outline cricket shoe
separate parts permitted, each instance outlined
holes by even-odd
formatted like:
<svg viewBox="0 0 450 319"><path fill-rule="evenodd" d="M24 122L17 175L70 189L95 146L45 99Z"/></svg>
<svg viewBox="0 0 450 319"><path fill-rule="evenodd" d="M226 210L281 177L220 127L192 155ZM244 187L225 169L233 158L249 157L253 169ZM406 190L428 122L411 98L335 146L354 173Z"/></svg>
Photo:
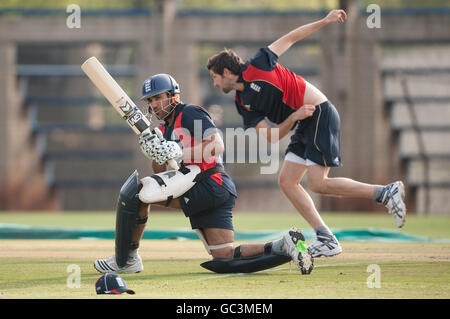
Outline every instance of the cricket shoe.
<svg viewBox="0 0 450 319"><path fill-rule="evenodd" d="M319 234L317 237L316 241L311 244L307 249L314 258L324 256L329 257L334 256L342 252L342 248L334 235L325 235Z"/></svg>
<svg viewBox="0 0 450 319"><path fill-rule="evenodd" d="M396 224L398 227L402 227L405 223L406 217L406 206L404 202L405 195L405 191L403 183L401 181L397 181L386 186L383 190L381 198L381 202L388 208L389 213L395 216Z"/></svg>
<svg viewBox="0 0 450 319"><path fill-rule="evenodd" d="M283 240L288 253L303 275L310 274L314 266L314 259L308 251L305 243L305 239L303 235L297 228L292 228L284 235Z"/></svg>
<svg viewBox="0 0 450 319"><path fill-rule="evenodd" d="M133 257L129 257L127 263L124 267L120 268L117 266L115 255L109 257L105 259L98 259L94 261L94 268L101 273L117 273L115 274L124 273L138 273L142 271L144 267L143 266L141 257L137 254Z"/></svg>

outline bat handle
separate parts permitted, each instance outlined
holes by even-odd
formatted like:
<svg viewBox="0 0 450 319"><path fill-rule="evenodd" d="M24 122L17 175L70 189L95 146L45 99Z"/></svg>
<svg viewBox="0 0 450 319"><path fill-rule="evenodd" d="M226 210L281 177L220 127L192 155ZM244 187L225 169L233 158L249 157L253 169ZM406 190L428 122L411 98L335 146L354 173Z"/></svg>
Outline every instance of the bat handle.
<svg viewBox="0 0 450 319"><path fill-rule="evenodd" d="M171 159L167 161L168 164L172 169L177 170L179 169L179 167L177 163L174 159Z"/></svg>

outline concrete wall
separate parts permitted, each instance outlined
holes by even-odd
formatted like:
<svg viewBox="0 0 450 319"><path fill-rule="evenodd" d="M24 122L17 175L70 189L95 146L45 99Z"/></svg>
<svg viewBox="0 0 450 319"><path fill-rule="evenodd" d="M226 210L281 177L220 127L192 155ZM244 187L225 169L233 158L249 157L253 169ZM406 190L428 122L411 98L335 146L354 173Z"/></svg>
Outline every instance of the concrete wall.
<svg viewBox="0 0 450 319"><path fill-rule="evenodd" d="M198 44L209 43L219 45L247 41L269 43L283 34L298 26L319 19L321 15L284 14L207 16L177 15L172 1L163 1L162 6L153 11L150 16L123 17L119 16L107 17L90 16L82 17L82 29L67 29L65 16L28 17L24 19L0 18L0 123L0 143L2 147L0 158L0 208L14 208L10 193L18 188L12 180L19 179L18 186L29 187L24 182L28 174L23 169L22 161L26 162L39 171L39 162L33 149L23 144L28 143L26 117L22 111L15 70L16 44L21 43L80 43L88 46L93 43L131 43L138 48L136 88L150 75L161 72L171 73L180 83L183 89L183 101L202 104L198 67ZM368 29L366 23L366 16L360 14L355 1L349 1L349 18L346 24L329 26L310 36L307 40L319 43L322 50L320 81L323 91L339 110L342 123L341 141L344 166L333 170L330 175L350 177L363 182L383 184L406 176L400 166L398 146L390 126L389 114L383 104L383 88L380 63L380 49L383 43L411 41L450 41L450 15L420 15L410 16L382 15L382 29ZM381 208L368 201L322 198L322 210L370 210ZM80 64L93 53L88 49L71 53L70 64ZM150 172L148 165L137 149L132 164L144 172ZM45 198L51 194L51 190L47 190ZM87 87L78 89L84 93ZM242 202L239 207L247 207ZM285 200L287 209L291 208ZM31 153L24 155L23 150Z"/></svg>

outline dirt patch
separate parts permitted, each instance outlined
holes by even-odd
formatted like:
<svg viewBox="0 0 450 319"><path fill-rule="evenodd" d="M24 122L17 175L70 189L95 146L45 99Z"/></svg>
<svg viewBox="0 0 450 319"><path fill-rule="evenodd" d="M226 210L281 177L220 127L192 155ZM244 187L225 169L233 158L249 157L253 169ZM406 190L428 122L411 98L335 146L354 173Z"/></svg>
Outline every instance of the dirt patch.
<svg viewBox="0 0 450 319"><path fill-rule="evenodd" d="M352 242L341 243L344 252L339 255L332 258L338 260L356 260L401 261L450 261L450 244L446 243L388 243L360 242L356 243Z"/></svg>
<svg viewBox="0 0 450 319"><path fill-rule="evenodd" d="M82 259L87 258L94 259L107 257L114 254L114 240L1 240L0 245L0 258L59 258ZM379 261L450 261L450 243L402 243L342 242L343 254L330 258L323 258L319 260L348 261L360 260ZM209 259L210 257L206 252L202 243L197 240L145 240L141 242L139 251L142 259ZM241 244L237 241L236 245Z"/></svg>
<svg viewBox="0 0 450 319"><path fill-rule="evenodd" d="M0 243L0 258L69 258L77 259L90 258L94 259L99 258L104 258L114 254L114 240L2 240ZM209 258L205 250L203 244L199 241L157 240L143 240L140 245L139 252L142 258L147 259L190 259Z"/></svg>

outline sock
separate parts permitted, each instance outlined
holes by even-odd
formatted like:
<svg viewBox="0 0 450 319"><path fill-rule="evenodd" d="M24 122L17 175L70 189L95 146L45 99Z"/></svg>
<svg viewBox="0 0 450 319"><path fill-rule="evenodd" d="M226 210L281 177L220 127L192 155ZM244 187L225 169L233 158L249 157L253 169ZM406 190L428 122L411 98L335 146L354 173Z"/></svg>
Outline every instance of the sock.
<svg viewBox="0 0 450 319"><path fill-rule="evenodd" d="M135 258L137 255L138 254L139 242L135 243L131 243L130 245L129 258Z"/></svg>
<svg viewBox="0 0 450 319"><path fill-rule="evenodd" d="M316 229L315 228L316 235L318 238L318 240L320 240L319 236L323 236L325 237L332 238L334 241L334 236L327 226L322 226Z"/></svg>
<svg viewBox="0 0 450 319"><path fill-rule="evenodd" d="M385 186L380 185L376 185L374 188L374 191L373 196L374 200L378 203L382 203L382 200L384 192Z"/></svg>
<svg viewBox="0 0 450 319"><path fill-rule="evenodd" d="M333 236L332 232L331 232L327 226L322 226L320 227L316 229L315 228L316 235L324 235Z"/></svg>

